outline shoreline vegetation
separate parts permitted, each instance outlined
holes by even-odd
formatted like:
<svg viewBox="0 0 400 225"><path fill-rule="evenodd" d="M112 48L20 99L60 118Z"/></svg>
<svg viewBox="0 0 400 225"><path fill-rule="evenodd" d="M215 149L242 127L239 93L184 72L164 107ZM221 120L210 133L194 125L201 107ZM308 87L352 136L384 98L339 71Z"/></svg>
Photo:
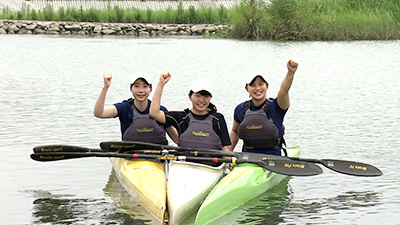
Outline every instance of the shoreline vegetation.
<svg viewBox="0 0 400 225"><path fill-rule="evenodd" d="M189 24L193 26L197 24L212 24L216 26L224 26L224 29L216 29L212 34L213 36L238 39L261 40L276 40L283 41L294 40L298 41L317 40L387 40L400 39L400 0L394 0L271 0L267 2L260 0L241 0L239 4L229 8L222 6L216 9L208 8L183 7L182 0L180 0L177 9L155 10L151 9L143 10L134 8L124 9L117 6L100 9L90 8L90 9L63 7L56 10L49 4L41 10L30 9L28 5L23 7L18 11L12 11L4 7L0 12L0 19L5 20L44 21L66 21L78 23L106 23L167 24L173 27ZM7 32L8 27L3 24L2 29ZM190 31L182 34L192 35Z"/></svg>

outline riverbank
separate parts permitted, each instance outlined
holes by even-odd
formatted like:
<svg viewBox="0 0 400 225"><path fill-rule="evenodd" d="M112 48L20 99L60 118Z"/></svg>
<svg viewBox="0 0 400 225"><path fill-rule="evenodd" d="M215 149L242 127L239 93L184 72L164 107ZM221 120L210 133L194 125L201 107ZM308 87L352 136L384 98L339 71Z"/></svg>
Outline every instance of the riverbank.
<svg viewBox="0 0 400 225"><path fill-rule="evenodd" d="M39 21L17 20L0 20L0 34L38 34L61 35L90 35L94 36L109 35L125 35L142 37L165 36L183 35L184 36L205 36L227 31L231 28L227 25L199 24L156 24L134 23L106 23L84 22L52 21Z"/></svg>
<svg viewBox="0 0 400 225"><path fill-rule="evenodd" d="M68 24L54 25L52 27L40 26L44 29L28 30L16 24L2 28L1 33L31 33L109 35L114 34L125 35L125 34L150 36L165 35L205 35L215 32L220 36L237 39L255 40L304 41L327 41L334 40L338 41L361 40L391 40L400 39L400 0L388 0L384 1L378 0L337 0L333 1L313 0L283 0L267 2L263 0L240 0L240 4L227 8L222 5L218 8L195 7L184 0L175 1L176 8L169 7L165 10L129 8L108 5L106 9L89 8L85 10L83 6L76 8L64 7L65 1L52 1L48 2L61 4L55 5L47 4L44 8L37 10L27 5L23 7L18 11L12 11L8 6L0 12L0 19L36 21L71 21L71 23L82 23L83 29L70 29ZM153 29L147 30L148 25L128 26L127 30L123 29L118 25L110 29L109 23L132 24L172 24L170 25L160 25ZM219 34L218 30L214 31L215 25L200 25L207 28L200 28L201 31L195 31L198 24L222 24L231 29ZM92 26L86 29L87 23L106 23L99 31L98 26ZM142 1L149 5L156 2L158 7L160 1ZM86 3L91 1L82 0L74 3ZM124 28L128 25L120 25Z"/></svg>

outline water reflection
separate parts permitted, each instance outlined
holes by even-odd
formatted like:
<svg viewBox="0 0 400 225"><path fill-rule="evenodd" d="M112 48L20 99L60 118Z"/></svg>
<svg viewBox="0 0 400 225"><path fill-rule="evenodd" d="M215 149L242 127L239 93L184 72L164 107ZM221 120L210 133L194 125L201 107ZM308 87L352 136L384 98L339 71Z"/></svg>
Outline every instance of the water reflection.
<svg viewBox="0 0 400 225"><path fill-rule="evenodd" d="M128 224L144 224L152 224L145 221L137 220L132 219L130 215L126 213L113 201L108 198L101 198L97 199L91 198L87 199L75 198L71 195L65 195L53 194L52 191L40 190L34 190L32 191L24 191L31 193L35 199L33 202L31 223L34 224Z"/></svg>
<svg viewBox="0 0 400 225"><path fill-rule="evenodd" d="M285 221L295 221L301 219L302 222L307 221L311 222L313 220L321 221L322 217L326 219L328 214L338 216L338 214L344 214L359 211L367 211L370 206L372 211L374 207L382 204L381 194L377 192L371 191L359 192L351 191L330 198L304 199L299 202L293 202L286 208L284 217ZM342 219L344 219L344 215L342 215Z"/></svg>
<svg viewBox="0 0 400 225"><path fill-rule="evenodd" d="M135 224L151 225L160 224L139 202L128 194L121 185L116 176L114 171L112 170L107 183L103 190L106 196L111 198L101 198L97 199L93 198L74 198L74 195L62 194L55 194L58 190L34 190L24 191L34 197L31 223L36 224ZM278 185L256 198L251 200L213 222L212 224L277 224L300 220L304 222L308 221L310 224L314 220L321 221L321 219L326 218L327 214L336 215L354 211L358 211L362 208L373 207L382 204L381 194L372 191L360 192L356 192L352 191L329 198L303 199L300 203L299 201L293 202L293 194L290 185L288 185L289 179L287 179ZM185 224L191 224L195 220L193 215Z"/></svg>
<svg viewBox="0 0 400 225"><path fill-rule="evenodd" d="M103 190L106 196L111 197L113 201L117 204L118 208L125 214L131 217L131 221L135 224L150 224L160 224L160 222L150 213L134 198L129 195L127 191L125 191L123 187L118 180L114 170L113 169L110 175L106 186Z"/></svg>

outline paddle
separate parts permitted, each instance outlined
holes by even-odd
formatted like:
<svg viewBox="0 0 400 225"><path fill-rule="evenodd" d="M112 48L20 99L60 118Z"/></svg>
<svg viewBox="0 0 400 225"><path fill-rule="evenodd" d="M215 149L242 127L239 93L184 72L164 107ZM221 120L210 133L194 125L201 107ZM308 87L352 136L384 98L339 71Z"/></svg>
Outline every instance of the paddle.
<svg viewBox="0 0 400 225"><path fill-rule="evenodd" d="M104 152L103 150L99 149L91 149L84 147L75 146L65 145L44 145L42 146L38 146L33 148L34 153L40 153L59 152Z"/></svg>
<svg viewBox="0 0 400 225"><path fill-rule="evenodd" d="M142 156L138 154L121 153L101 152L42 152L40 153L35 153L30 155L30 156L33 160L45 162L48 161L56 161L60 160L71 159L87 157L109 157L124 158L129 159L146 160L150 160L155 161L166 160L161 158L165 156L161 156L157 158L152 155L146 155Z"/></svg>
<svg viewBox="0 0 400 225"><path fill-rule="evenodd" d="M330 169L337 172L349 175L360 176L379 176L383 174L379 169L375 167L368 164L358 162L341 160L331 159L312 159L292 157L287 157L290 159L299 161L316 163L321 164ZM162 154L166 152L170 154L177 155L188 153L194 156L202 155L215 156L230 156L233 154L221 152L207 152L191 151L187 151L183 152L178 150L131 150L131 152L149 154ZM245 158L249 159L249 157L258 159L262 159L267 156L268 157L272 157L264 154L249 153L249 154L238 153L234 153L236 157L238 157L241 159Z"/></svg>
<svg viewBox="0 0 400 225"><path fill-rule="evenodd" d="M150 153L160 153L163 150L176 150L172 153L177 154L182 154L179 151L190 154L195 156L199 155L220 156L235 157L239 160L244 160L244 162L253 163L257 164L266 168L264 165L260 165L260 161L267 161L272 164L276 164L276 167L279 167L279 172L277 169L267 168L272 171L282 174L289 175L303 176L316 175L322 173L322 169L316 165L305 162L299 163L301 162L294 163L287 158L279 156L262 154L251 153L229 152L217 150L207 149L201 149L185 147L178 147L166 145L162 145L150 143L141 142L123 141L116 141L112 142L101 142L100 145L101 148L106 151L140 151L146 153L145 149L153 149L151 150L147 150ZM293 172L295 169L298 172ZM158 149L160 152L157 152ZM291 170L292 172L288 172Z"/></svg>
<svg viewBox="0 0 400 225"><path fill-rule="evenodd" d="M225 152L217 150L203 149L199 149L184 147L179 147L140 142L135 142L116 141L112 142L100 142L101 149L110 151L127 150L157 149L160 150L169 149L183 151L202 152L216 156L228 156L240 158L246 157L248 159L260 158L265 157L271 157L262 154L231 152ZM333 159L311 159L291 157L285 157L273 156L280 159L289 159L298 161L307 162L317 163L322 165L334 171L345 174L349 175L360 176L380 176L383 174L377 167L364 163L349 161Z"/></svg>
<svg viewBox="0 0 400 225"><path fill-rule="evenodd" d="M74 152L65 152L61 151L53 152L38 152L30 155L32 159L38 161L53 161L86 157L114 157L130 159L147 160L159 161L162 160L174 160L194 162L198 162L231 163L235 164L248 163L254 163L271 171L285 175L300 176L308 176L322 174L322 169L313 163L301 162L296 162L286 159L280 159L273 157L256 158L252 159L221 158L211 157L169 156L152 155L142 154L116 153L92 151L89 152L87 148L77 147ZM78 152L79 148L83 152Z"/></svg>
<svg viewBox="0 0 400 225"><path fill-rule="evenodd" d="M377 167L364 163L349 161L333 159L311 159L303 158L289 157L290 159L295 160L311 162L321 164L330 169L337 172L349 175L360 176L380 176L384 174Z"/></svg>

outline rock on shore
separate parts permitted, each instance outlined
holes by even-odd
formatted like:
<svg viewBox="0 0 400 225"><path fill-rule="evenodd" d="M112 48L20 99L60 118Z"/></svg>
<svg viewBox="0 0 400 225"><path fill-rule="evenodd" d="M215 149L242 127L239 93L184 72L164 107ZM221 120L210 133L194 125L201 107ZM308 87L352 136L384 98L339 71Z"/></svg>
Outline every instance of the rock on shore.
<svg viewBox="0 0 400 225"><path fill-rule="evenodd" d="M0 20L0 34L39 34L62 35L90 35L94 36L99 35L127 35L143 37L164 36L178 35L197 36L213 34L231 28L226 25L200 24L153 24L131 23L103 23L81 22L69 22L47 21L31 21L9 20Z"/></svg>

